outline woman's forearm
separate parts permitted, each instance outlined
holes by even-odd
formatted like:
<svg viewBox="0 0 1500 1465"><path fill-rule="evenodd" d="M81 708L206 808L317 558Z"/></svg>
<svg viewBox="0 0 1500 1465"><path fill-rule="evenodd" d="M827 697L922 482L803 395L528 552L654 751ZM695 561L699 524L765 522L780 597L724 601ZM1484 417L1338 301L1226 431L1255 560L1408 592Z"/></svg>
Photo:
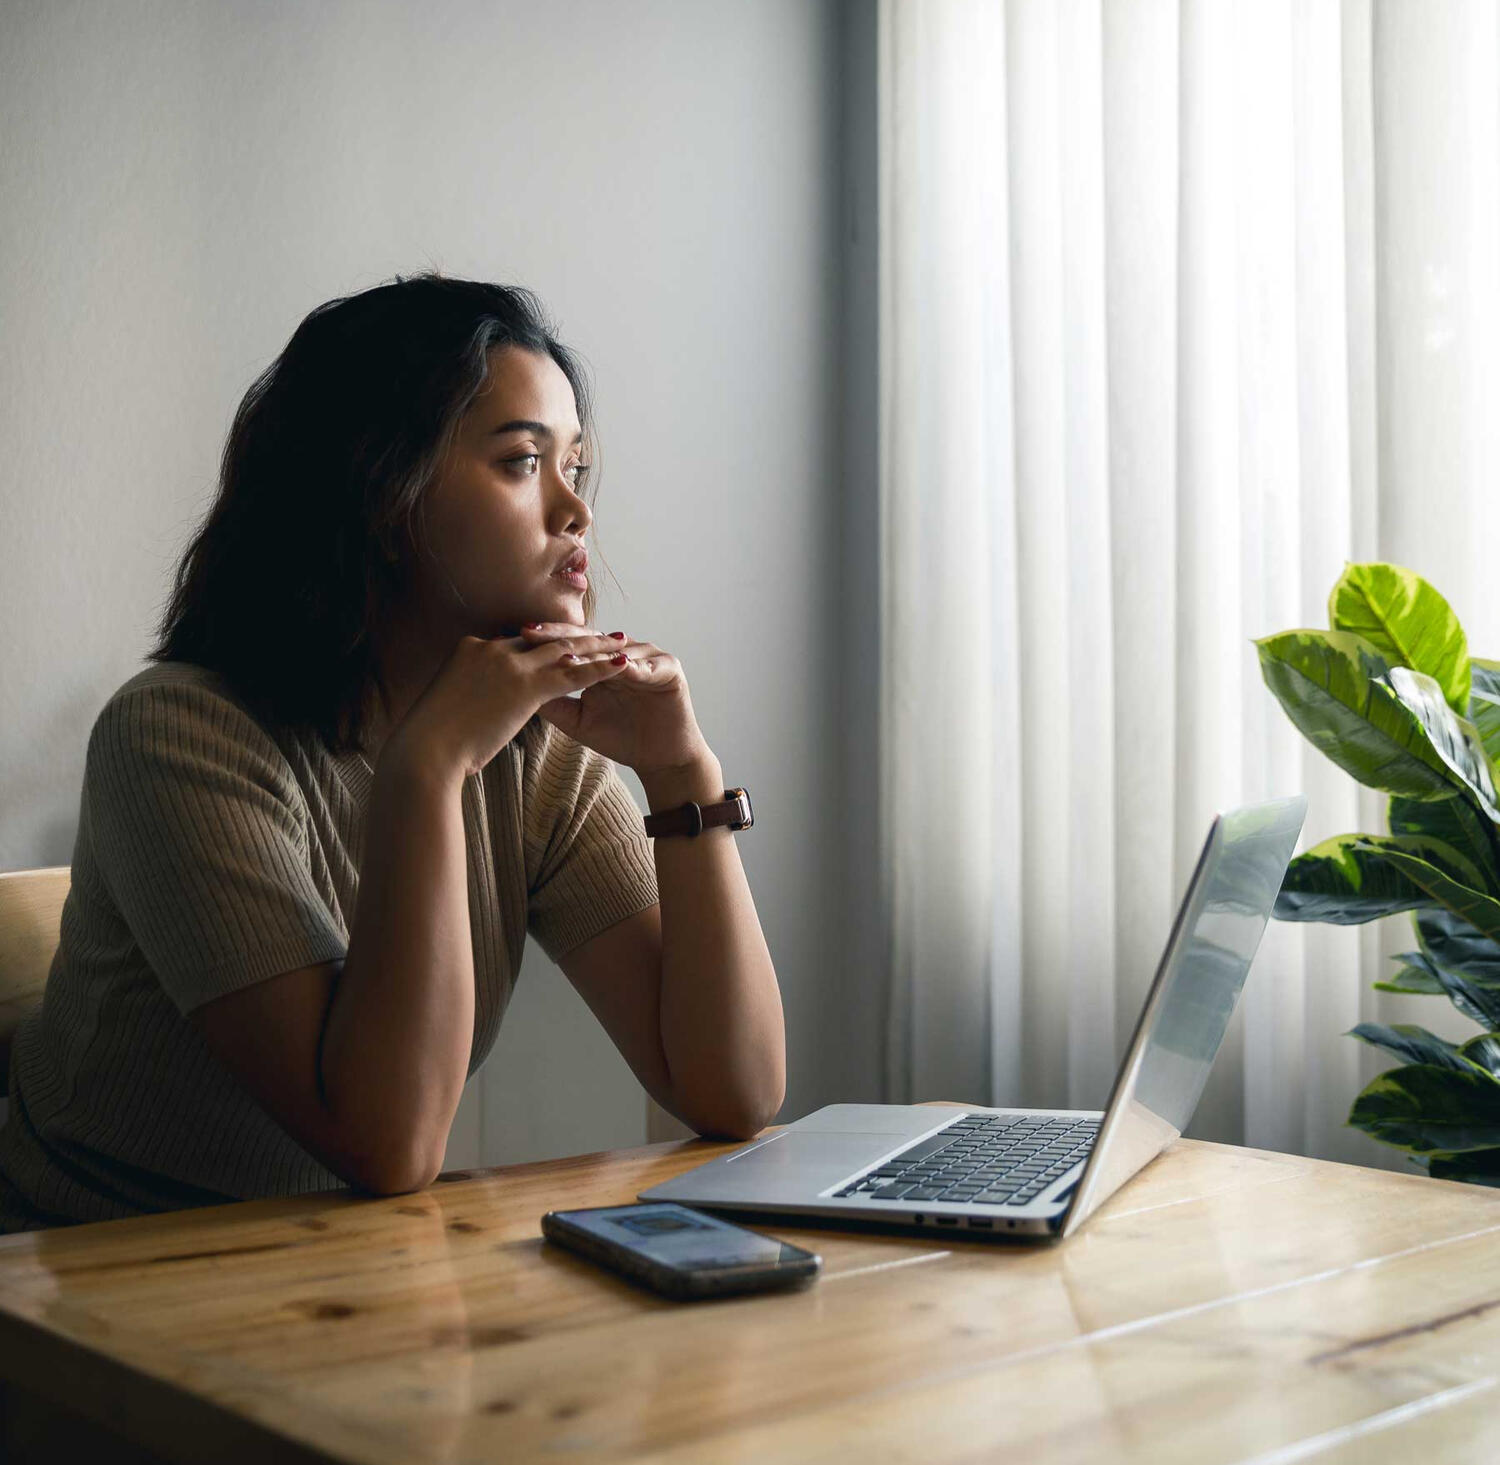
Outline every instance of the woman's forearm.
<svg viewBox="0 0 1500 1465"><path fill-rule="evenodd" d="M383 747L366 816L357 906L346 959L325 1024L320 1066L326 1107L339 1131L380 1189L413 1189L429 1183L441 1167L447 1138L466 1080L474 1026L474 980L460 775L425 759L405 757L402 745L392 739Z"/></svg>
<svg viewBox="0 0 1500 1465"><path fill-rule="evenodd" d="M660 1005L661 1037L678 1116L698 1131L747 1139L769 1123L781 1106L785 1091L785 1044L783 1011L777 980L732 832L716 827L693 837L661 837L653 841L661 913L662 959ZM652 813L688 802L713 803L723 798L722 769L710 756L687 769L640 776Z"/></svg>

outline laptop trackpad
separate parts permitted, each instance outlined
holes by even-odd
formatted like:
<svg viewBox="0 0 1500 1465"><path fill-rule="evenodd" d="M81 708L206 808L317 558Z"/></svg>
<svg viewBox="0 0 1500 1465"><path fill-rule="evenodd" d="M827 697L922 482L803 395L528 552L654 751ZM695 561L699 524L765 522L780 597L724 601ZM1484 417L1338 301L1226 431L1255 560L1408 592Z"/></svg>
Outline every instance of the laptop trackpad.
<svg viewBox="0 0 1500 1465"><path fill-rule="evenodd" d="M903 1136L861 1133L789 1132L773 1138L746 1152L727 1157L727 1162L739 1167L774 1167L785 1170L803 1168L827 1169L832 1166L854 1167L900 1146Z"/></svg>

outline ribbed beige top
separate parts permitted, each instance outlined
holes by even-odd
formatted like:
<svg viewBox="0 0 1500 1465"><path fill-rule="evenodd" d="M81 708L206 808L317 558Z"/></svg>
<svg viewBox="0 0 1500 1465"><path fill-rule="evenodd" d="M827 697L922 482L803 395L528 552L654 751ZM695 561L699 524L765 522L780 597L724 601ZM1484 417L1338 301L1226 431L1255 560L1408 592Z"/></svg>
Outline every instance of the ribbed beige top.
<svg viewBox="0 0 1500 1465"><path fill-rule="evenodd" d="M185 1017L199 1005L270 976L345 956L355 909L363 823L374 774L360 754L332 757L323 743L263 728L212 672L181 662L154 664L125 683L103 707L89 738L70 891L42 1004L18 1028L12 1051L8 1117L0 1133L0 1233L342 1186L341 1178L300 1147L233 1079ZM510 998L528 930L554 961L603 929L658 900L654 863L638 806L612 763L537 718L462 788L476 997L470 1075L488 1055Z"/></svg>

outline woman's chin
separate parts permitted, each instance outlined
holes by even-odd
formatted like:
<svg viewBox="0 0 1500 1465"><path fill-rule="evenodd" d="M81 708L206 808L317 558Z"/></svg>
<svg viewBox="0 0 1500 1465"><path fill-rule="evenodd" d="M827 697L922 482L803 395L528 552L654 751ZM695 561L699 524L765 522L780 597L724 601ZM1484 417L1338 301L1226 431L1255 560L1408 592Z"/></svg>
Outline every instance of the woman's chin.
<svg viewBox="0 0 1500 1465"><path fill-rule="evenodd" d="M547 618L557 622L579 626L587 624L584 612L582 592L566 587L560 595L556 596L553 611Z"/></svg>

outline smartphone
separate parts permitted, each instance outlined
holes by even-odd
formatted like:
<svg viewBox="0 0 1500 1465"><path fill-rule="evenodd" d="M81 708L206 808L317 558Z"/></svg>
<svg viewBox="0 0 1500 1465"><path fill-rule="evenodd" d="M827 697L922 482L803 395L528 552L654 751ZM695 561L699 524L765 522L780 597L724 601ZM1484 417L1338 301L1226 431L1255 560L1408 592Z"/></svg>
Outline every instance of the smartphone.
<svg viewBox="0 0 1500 1465"><path fill-rule="evenodd" d="M682 1300L794 1286L816 1278L822 1263L819 1255L677 1204L648 1203L547 1212L540 1220L544 1237L665 1296Z"/></svg>

